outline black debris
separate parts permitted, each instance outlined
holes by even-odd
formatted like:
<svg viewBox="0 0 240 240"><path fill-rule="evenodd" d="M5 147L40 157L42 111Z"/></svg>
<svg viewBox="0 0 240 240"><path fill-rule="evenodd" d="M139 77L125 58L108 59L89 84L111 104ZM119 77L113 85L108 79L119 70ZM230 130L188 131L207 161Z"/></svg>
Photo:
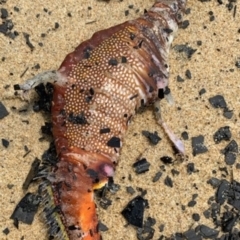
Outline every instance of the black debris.
<svg viewBox="0 0 240 240"><path fill-rule="evenodd" d="M113 58L111 58L108 62L109 65L113 66L117 66L118 64L118 63L117 59Z"/></svg>
<svg viewBox="0 0 240 240"><path fill-rule="evenodd" d="M204 153L208 151L207 147L204 144L204 136L200 135L196 137L192 137L192 147L193 151L192 152L193 156L196 156L198 154Z"/></svg>
<svg viewBox="0 0 240 240"><path fill-rule="evenodd" d="M98 230L102 232L108 231L108 227L100 221L99 220L98 226Z"/></svg>
<svg viewBox="0 0 240 240"><path fill-rule="evenodd" d="M129 99L132 100L138 97L138 94L135 94L131 96L130 95Z"/></svg>
<svg viewBox="0 0 240 240"><path fill-rule="evenodd" d="M7 228L5 228L2 232L6 235L8 235L10 232L11 231Z"/></svg>
<svg viewBox="0 0 240 240"><path fill-rule="evenodd" d="M154 228L151 227L154 226L156 222L156 220L150 217L149 216L145 222L144 220L144 223L143 228L138 228L137 231L137 239L140 240L148 240L153 239L155 231Z"/></svg>
<svg viewBox="0 0 240 240"><path fill-rule="evenodd" d="M188 207L194 207L195 206L197 202L194 200L192 200L188 202Z"/></svg>
<svg viewBox="0 0 240 240"><path fill-rule="evenodd" d="M228 204L229 204L234 207L234 208L238 210L238 214L239 216L240 208L240 183L234 180L231 184L231 189L228 194Z"/></svg>
<svg viewBox="0 0 240 240"><path fill-rule="evenodd" d="M107 146L115 148L120 148L121 144L120 138L113 136L112 138L108 140L107 145Z"/></svg>
<svg viewBox="0 0 240 240"><path fill-rule="evenodd" d="M186 29L189 25L189 23L190 25L189 20L184 20L181 25L181 26L182 29Z"/></svg>
<svg viewBox="0 0 240 240"><path fill-rule="evenodd" d="M50 149L48 149L43 153L42 158L42 164L48 166L56 166L56 165L58 161L58 159L55 146L54 142L51 142L49 148Z"/></svg>
<svg viewBox="0 0 240 240"><path fill-rule="evenodd" d="M214 177L210 178L207 182L209 184L214 188L217 188L221 183L222 182L218 179Z"/></svg>
<svg viewBox="0 0 240 240"><path fill-rule="evenodd" d="M158 135L159 134L155 131L156 132L152 133L148 131L142 131L142 134L149 139L150 143L154 145L157 145L158 143L161 139Z"/></svg>
<svg viewBox="0 0 240 240"><path fill-rule="evenodd" d="M164 179L164 184L167 186L172 188L173 187L173 183L172 179L168 176Z"/></svg>
<svg viewBox="0 0 240 240"><path fill-rule="evenodd" d="M189 138L188 134L185 130L184 132L182 132L181 136L183 139L184 140L188 140Z"/></svg>
<svg viewBox="0 0 240 240"><path fill-rule="evenodd" d="M162 224L158 227L160 232L163 232L165 227L165 226L166 225Z"/></svg>
<svg viewBox="0 0 240 240"><path fill-rule="evenodd" d="M166 86L164 90L164 94L165 96L170 94L171 91L169 87Z"/></svg>
<svg viewBox="0 0 240 240"><path fill-rule="evenodd" d="M8 13L7 9L3 8L1 8L0 11L0 16L2 19L6 19L8 17Z"/></svg>
<svg viewBox="0 0 240 240"><path fill-rule="evenodd" d="M200 40L198 40L197 43L198 46L201 46L202 45L202 41Z"/></svg>
<svg viewBox="0 0 240 240"><path fill-rule="evenodd" d="M229 232L229 234L232 230L232 229L236 222L237 218L232 211L230 211L229 212L228 207L224 213L223 211L222 222L222 231L225 232Z"/></svg>
<svg viewBox="0 0 240 240"><path fill-rule="evenodd" d="M184 80L179 74L177 77L177 82L184 82Z"/></svg>
<svg viewBox="0 0 240 240"><path fill-rule="evenodd" d="M52 123L50 122L45 122L45 125L43 126L41 126L41 130L42 134L46 134L47 135L52 136Z"/></svg>
<svg viewBox="0 0 240 240"><path fill-rule="evenodd" d="M0 119L2 119L8 115L9 113L1 101L0 104Z"/></svg>
<svg viewBox="0 0 240 240"><path fill-rule="evenodd" d="M230 140L232 135L230 130L229 126L224 126L226 127L222 127L217 130L217 132L215 132L213 138L215 143L217 143L217 144L224 140L227 141L229 141Z"/></svg>
<svg viewBox="0 0 240 240"><path fill-rule="evenodd" d="M187 230L187 231L183 233L183 236L188 240L200 240L202 239L201 236L197 235L194 229L191 229ZM183 240L183 239L180 235L180 238L175 238L173 239Z"/></svg>
<svg viewBox="0 0 240 240"><path fill-rule="evenodd" d="M219 231L215 229L213 229L205 225L200 225L199 227L199 231L200 235L201 235L205 238L216 239L217 235L218 237Z"/></svg>
<svg viewBox="0 0 240 240"><path fill-rule="evenodd" d="M214 21L215 20L215 16L213 15L212 14L209 18L210 21Z"/></svg>
<svg viewBox="0 0 240 240"><path fill-rule="evenodd" d="M185 73L185 76L189 79L193 78L192 77L191 73L189 69L187 69Z"/></svg>
<svg viewBox="0 0 240 240"><path fill-rule="evenodd" d="M179 45L175 45L174 48L177 52L182 53L180 52L184 52L188 58L191 58L194 53L195 53L197 49L194 49L186 44L183 44Z"/></svg>
<svg viewBox="0 0 240 240"><path fill-rule="evenodd" d="M178 170L174 169L172 169L171 172L173 176L176 176L180 174L180 172Z"/></svg>
<svg viewBox="0 0 240 240"><path fill-rule="evenodd" d="M162 177L162 172L158 171L160 172L157 172L153 178L153 180L151 181L156 182L160 179L161 175Z"/></svg>
<svg viewBox="0 0 240 240"><path fill-rule="evenodd" d="M31 167L25 180L22 186L23 189L26 190L27 190L31 182L33 181L34 177L36 177L38 173L40 164L42 162L37 158L35 158L35 159L32 163Z"/></svg>
<svg viewBox="0 0 240 240"><path fill-rule="evenodd" d="M138 196L136 197L130 201L121 213L128 223L134 226L141 228L143 227L143 219L144 211L146 204L146 200L141 197L142 196Z"/></svg>
<svg viewBox="0 0 240 240"><path fill-rule="evenodd" d="M110 128L103 128L101 129L100 130L100 134L110 133L108 132L110 132Z"/></svg>
<svg viewBox="0 0 240 240"><path fill-rule="evenodd" d="M233 110L230 110L226 107L223 112L223 116L228 119L231 119L233 115Z"/></svg>
<svg viewBox="0 0 240 240"><path fill-rule="evenodd" d="M226 108L227 106L227 105L223 96L221 95L217 95L211 98L209 98L209 101L211 105L215 108Z"/></svg>
<svg viewBox="0 0 240 240"><path fill-rule="evenodd" d="M9 144L9 141L6 139L2 139L2 145L6 148L8 148Z"/></svg>
<svg viewBox="0 0 240 240"><path fill-rule="evenodd" d="M127 58L125 56L121 56L121 63L127 63Z"/></svg>
<svg viewBox="0 0 240 240"><path fill-rule="evenodd" d="M235 140L231 140L227 146L221 151L224 155L225 154L229 152L238 153L239 151L238 145L236 141Z"/></svg>
<svg viewBox="0 0 240 240"><path fill-rule="evenodd" d="M92 49L93 51L92 47L87 46L83 51L83 57L84 59L88 59L90 56Z"/></svg>
<svg viewBox="0 0 240 240"><path fill-rule="evenodd" d="M110 191L111 193L115 193L120 189L120 185L115 183L114 184L113 177L109 177L108 180L108 184L104 186L109 190L107 191Z"/></svg>
<svg viewBox="0 0 240 240"><path fill-rule="evenodd" d="M26 41L27 46L31 49L32 52L34 48L34 47L30 40L30 35L27 33L23 33L23 35Z"/></svg>
<svg viewBox="0 0 240 240"><path fill-rule="evenodd" d="M101 197L100 200L99 204L102 208L106 210L107 208L108 210L108 207L112 205L112 201L109 199L105 197Z"/></svg>
<svg viewBox="0 0 240 240"><path fill-rule="evenodd" d="M10 218L18 222L20 221L27 224L32 224L35 214L37 213L38 207L41 201L41 197L32 193L27 193L20 201L16 207L13 213Z"/></svg>
<svg viewBox="0 0 240 240"><path fill-rule="evenodd" d="M221 182L217 190L216 195L216 202L222 205L225 201L227 199L228 193L230 190L230 184L227 180L223 179L222 181L221 179Z"/></svg>
<svg viewBox="0 0 240 240"><path fill-rule="evenodd" d="M193 215L192 213L192 219L197 222L200 220L200 215L198 213L194 213Z"/></svg>
<svg viewBox="0 0 240 240"><path fill-rule="evenodd" d="M13 39L17 36L19 35L17 31L11 31L14 27L14 25L11 19L2 18L2 24L0 24L0 33L1 33L10 38Z"/></svg>
<svg viewBox="0 0 240 240"><path fill-rule="evenodd" d="M54 29L58 29L60 26L61 25L57 22L55 22L54 27Z"/></svg>
<svg viewBox="0 0 240 240"><path fill-rule="evenodd" d="M143 158L139 160L133 164L133 167L136 173L139 174L143 173L150 170L149 169L150 163L145 159L147 158Z"/></svg>
<svg viewBox="0 0 240 240"><path fill-rule="evenodd" d="M159 159L165 164L169 164L173 163L173 159L171 157L167 156L164 156Z"/></svg>
<svg viewBox="0 0 240 240"><path fill-rule="evenodd" d="M77 124L84 125L88 123L85 116L84 112L78 113L80 114L75 114L71 112L68 117L67 120L72 123L75 124Z"/></svg>
<svg viewBox="0 0 240 240"><path fill-rule="evenodd" d="M199 94L200 96L204 94L205 92L206 94L206 90L207 89L203 88L199 91Z"/></svg>
<svg viewBox="0 0 240 240"><path fill-rule="evenodd" d="M194 163L188 163L187 166L187 173L190 174L191 174L196 172Z"/></svg>
<svg viewBox="0 0 240 240"><path fill-rule="evenodd" d="M127 193L131 194L132 196L135 192L135 191L133 187L129 186L127 186L126 189Z"/></svg>
<svg viewBox="0 0 240 240"><path fill-rule="evenodd" d="M235 153L229 152L225 154L225 163L228 165L234 165L236 161L237 156L236 155Z"/></svg>
<svg viewBox="0 0 240 240"><path fill-rule="evenodd" d="M51 110L52 99L53 93L53 86L51 83L47 83L45 88L44 84L40 84L34 88L37 93L39 98L38 101L35 101L33 106L33 110L36 112L43 111L49 113Z"/></svg>

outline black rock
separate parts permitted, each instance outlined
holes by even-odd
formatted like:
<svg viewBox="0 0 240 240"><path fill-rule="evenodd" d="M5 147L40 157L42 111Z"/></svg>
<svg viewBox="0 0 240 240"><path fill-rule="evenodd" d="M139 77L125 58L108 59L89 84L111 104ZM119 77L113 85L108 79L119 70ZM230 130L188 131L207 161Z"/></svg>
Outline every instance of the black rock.
<svg viewBox="0 0 240 240"><path fill-rule="evenodd" d="M20 201L16 207L13 213L10 218L16 221L20 221L27 224L32 224L34 217L37 212L39 204L40 204L41 198L39 195L36 195L32 193L27 193Z"/></svg>
<svg viewBox="0 0 240 240"><path fill-rule="evenodd" d="M134 226L141 228L143 227L143 218L145 206L145 201L141 196L137 196L129 202L125 208L121 213L128 223Z"/></svg>

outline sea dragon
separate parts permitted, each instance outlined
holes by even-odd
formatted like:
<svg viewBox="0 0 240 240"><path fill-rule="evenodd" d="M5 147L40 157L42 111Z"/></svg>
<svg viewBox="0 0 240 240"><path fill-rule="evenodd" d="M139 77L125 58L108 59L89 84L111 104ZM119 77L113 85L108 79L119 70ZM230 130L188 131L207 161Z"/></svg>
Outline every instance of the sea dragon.
<svg viewBox="0 0 240 240"><path fill-rule="evenodd" d="M57 239L84 240L97 240L102 239L99 232L94 197L94 190L103 187L114 174L115 168L118 160L123 138L131 119L140 107L153 104L158 123L162 125L171 140L180 153L184 154L184 147L182 143L173 133L161 118L159 102L164 96L170 101L172 100L168 86L169 74L168 58L170 47L179 25L182 21L182 15L186 6L186 0L157 0L153 6L140 17L95 33L90 39L83 42L72 52L67 55L58 70L43 72L21 84L15 84L14 89L26 92L42 83L51 82L54 88L51 112L51 117L53 125L52 132L57 153L58 161L46 178L42 187L42 192L47 200L45 209L48 214L49 235Z"/></svg>

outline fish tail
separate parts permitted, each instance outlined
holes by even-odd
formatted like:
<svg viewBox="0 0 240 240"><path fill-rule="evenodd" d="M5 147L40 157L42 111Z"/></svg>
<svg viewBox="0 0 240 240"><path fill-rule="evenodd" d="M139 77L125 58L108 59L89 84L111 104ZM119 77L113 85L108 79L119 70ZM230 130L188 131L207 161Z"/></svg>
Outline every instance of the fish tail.
<svg viewBox="0 0 240 240"><path fill-rule="evenodd" d="M49 184L42 184L45 196L45 205L44 209L45 217L49 227L49 235L55 237L56 239L83 240L99 240L101 237L98 228L98 221L96 212L96 208L94 200L94 189L103 187L108 181L108 177L113 176L113 167L109 158L103 155L94 153L90 153L83 150L72 148L71 151L67 151L59 157L59 161L51 174L49 174L48 179Z"/></svg>

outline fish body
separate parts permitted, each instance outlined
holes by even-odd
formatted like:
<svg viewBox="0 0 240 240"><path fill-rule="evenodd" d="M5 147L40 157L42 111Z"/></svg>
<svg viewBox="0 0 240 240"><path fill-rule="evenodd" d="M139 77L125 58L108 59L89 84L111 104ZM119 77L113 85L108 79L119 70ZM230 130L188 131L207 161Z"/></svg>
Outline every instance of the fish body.
<svg viewBox="0 0 240 240"><path fill-rule="evenodd" d="M53 126L52 132L59 161L47 179L47 184L43 184L42 191L48 200L45 208L50 235L59 239L82 240L97 240L101 238L98 229L98 221L95 207L93 190L104 186L108 181L108 177L113 177L122 144L122 141L130 121L140 107L154 103L163 95L168 86L169 71L168 60L169 50L174 36L182 19L182 14L186 4L186 0L158 0L149 11L137 19L123 23L105 30L95 33L92 38L80 44L72 53L68 54L58 70L42 74L38 79L30 80L18 88L24 90L34 87L39 82L44 81L50 77L54 86L51 114Z"/></svg>

